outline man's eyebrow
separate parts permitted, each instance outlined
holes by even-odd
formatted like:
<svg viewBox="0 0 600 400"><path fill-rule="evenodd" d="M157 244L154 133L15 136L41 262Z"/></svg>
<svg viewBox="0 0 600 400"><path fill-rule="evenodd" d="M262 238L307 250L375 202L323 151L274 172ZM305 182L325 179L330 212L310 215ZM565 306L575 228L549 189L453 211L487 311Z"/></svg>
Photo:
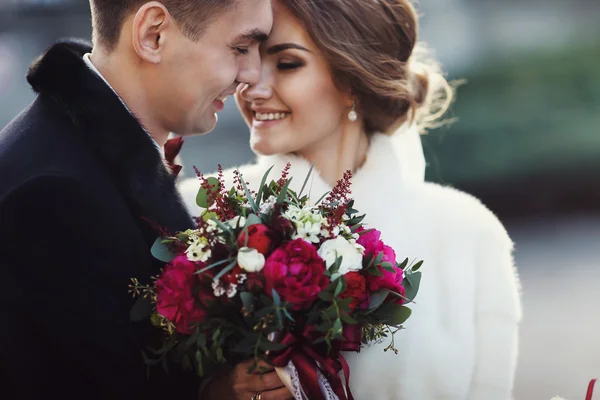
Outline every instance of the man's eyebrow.
<svg viewBox="0 0 600 400"><path fill-rule="evenodd" d="M261 43L262 42L266 41L268 37L268 34L263 31L259 29L255 28L246 32L244 32L240 34L236 37L234 41L237 42L245 41L249 40Z"/></svg>

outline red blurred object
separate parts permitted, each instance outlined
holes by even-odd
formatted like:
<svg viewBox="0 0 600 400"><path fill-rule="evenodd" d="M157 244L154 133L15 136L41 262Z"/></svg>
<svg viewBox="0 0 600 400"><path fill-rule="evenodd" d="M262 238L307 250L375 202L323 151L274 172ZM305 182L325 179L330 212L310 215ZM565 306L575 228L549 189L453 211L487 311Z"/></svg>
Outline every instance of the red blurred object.
<svg viewBox="0 0 600 400"><path fill-rule="evenodd" d="M585 400L592 400L593 393L595 384L596 383L596 379L592 379L589 384Z"/></svg>

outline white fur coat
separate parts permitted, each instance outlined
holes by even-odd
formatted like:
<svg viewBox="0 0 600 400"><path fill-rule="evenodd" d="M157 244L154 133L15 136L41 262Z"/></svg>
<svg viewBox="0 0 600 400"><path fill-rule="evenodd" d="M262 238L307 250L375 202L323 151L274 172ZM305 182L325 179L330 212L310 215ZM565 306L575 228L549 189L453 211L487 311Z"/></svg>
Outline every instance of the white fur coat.
<svg viewBox="0 0 600 400"><path fill-rule="evenodd" d="M412 305L413 313L402 330L395 337L399 355L382 351L387 343L370 346L359 353L345 354L351 369L350 385L356 400L511 400L517 357L518 329L521 313L518 281L512 258L513 245L504 228L495 216L474 197L454 189L407 177L406 165L397 156L402 153L388 136L379 134L373 136L366 163L352 178L352 196L355 200L355 208L367 215L366 223L382 232L382 239L395 249L399 260L404 258L424 260L420 292ZM275 165L271 177L276 180L287 162L291 162L292 189L299 190L310 167L308 161L292 156L259 157L256 164L238 167L245 179L255 191L266 169ZM198 215L199 209L194 204L199 181L193 179L181 182L182 194L192 213ZM313 174L310 193L316 199L331 188L317 174ZM225 171L226 178L231 178L231 171Z"/></svg>

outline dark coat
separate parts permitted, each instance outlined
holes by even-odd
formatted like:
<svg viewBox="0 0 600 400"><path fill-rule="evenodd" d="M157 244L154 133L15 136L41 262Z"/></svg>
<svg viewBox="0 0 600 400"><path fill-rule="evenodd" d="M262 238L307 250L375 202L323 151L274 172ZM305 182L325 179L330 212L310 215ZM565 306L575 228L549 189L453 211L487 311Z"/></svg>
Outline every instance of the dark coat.
<svg viewBox="0 0 600 400"><path fill-rule="evenodd" d="M129 314L134 301L127 291L132 276L147 282L164 266L151 256L149 250L158 233L153 224L173 231L187 229L193 224L176 190L174 178L167 170L152 140L109 87L85 65L81 57L92 49L87 43L71 41L54 45L30 67L27 79L38 95L34 102L0 132L0 393L17 395L9 398L148 399L152 398L189 399L196 397L199 382L195 375L172 368L168 375L158 366L148 372L141 355L142 351L161 332L147 323L132 323Z"/></svg>

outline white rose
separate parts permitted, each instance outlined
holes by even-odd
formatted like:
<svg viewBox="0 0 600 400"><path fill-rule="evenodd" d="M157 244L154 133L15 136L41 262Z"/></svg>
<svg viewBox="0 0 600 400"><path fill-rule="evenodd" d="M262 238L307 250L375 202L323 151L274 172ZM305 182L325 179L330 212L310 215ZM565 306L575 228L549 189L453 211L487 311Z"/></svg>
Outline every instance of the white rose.
<svg viewBox="0 0 600 400"><path fill-rule="evenodd" d="M242 247L238 252L237 261L240 267L244 270L248 272L259 272L263 269L265 264L265 260L264 256L255 249L246 247Z"/></svg>
<svg viewBox="0 0 600 400"><path fill-rule="evenodd" d="M328 269L333 265L334 265L338 257L342 257L342 260L340 268L338 272L343 275L344 275L352 271L358 271L362 269L362 256L358 249L341 236L339 236L334 239L328 240L323 243L318 251L318 255L324 260Z"/></svg>

